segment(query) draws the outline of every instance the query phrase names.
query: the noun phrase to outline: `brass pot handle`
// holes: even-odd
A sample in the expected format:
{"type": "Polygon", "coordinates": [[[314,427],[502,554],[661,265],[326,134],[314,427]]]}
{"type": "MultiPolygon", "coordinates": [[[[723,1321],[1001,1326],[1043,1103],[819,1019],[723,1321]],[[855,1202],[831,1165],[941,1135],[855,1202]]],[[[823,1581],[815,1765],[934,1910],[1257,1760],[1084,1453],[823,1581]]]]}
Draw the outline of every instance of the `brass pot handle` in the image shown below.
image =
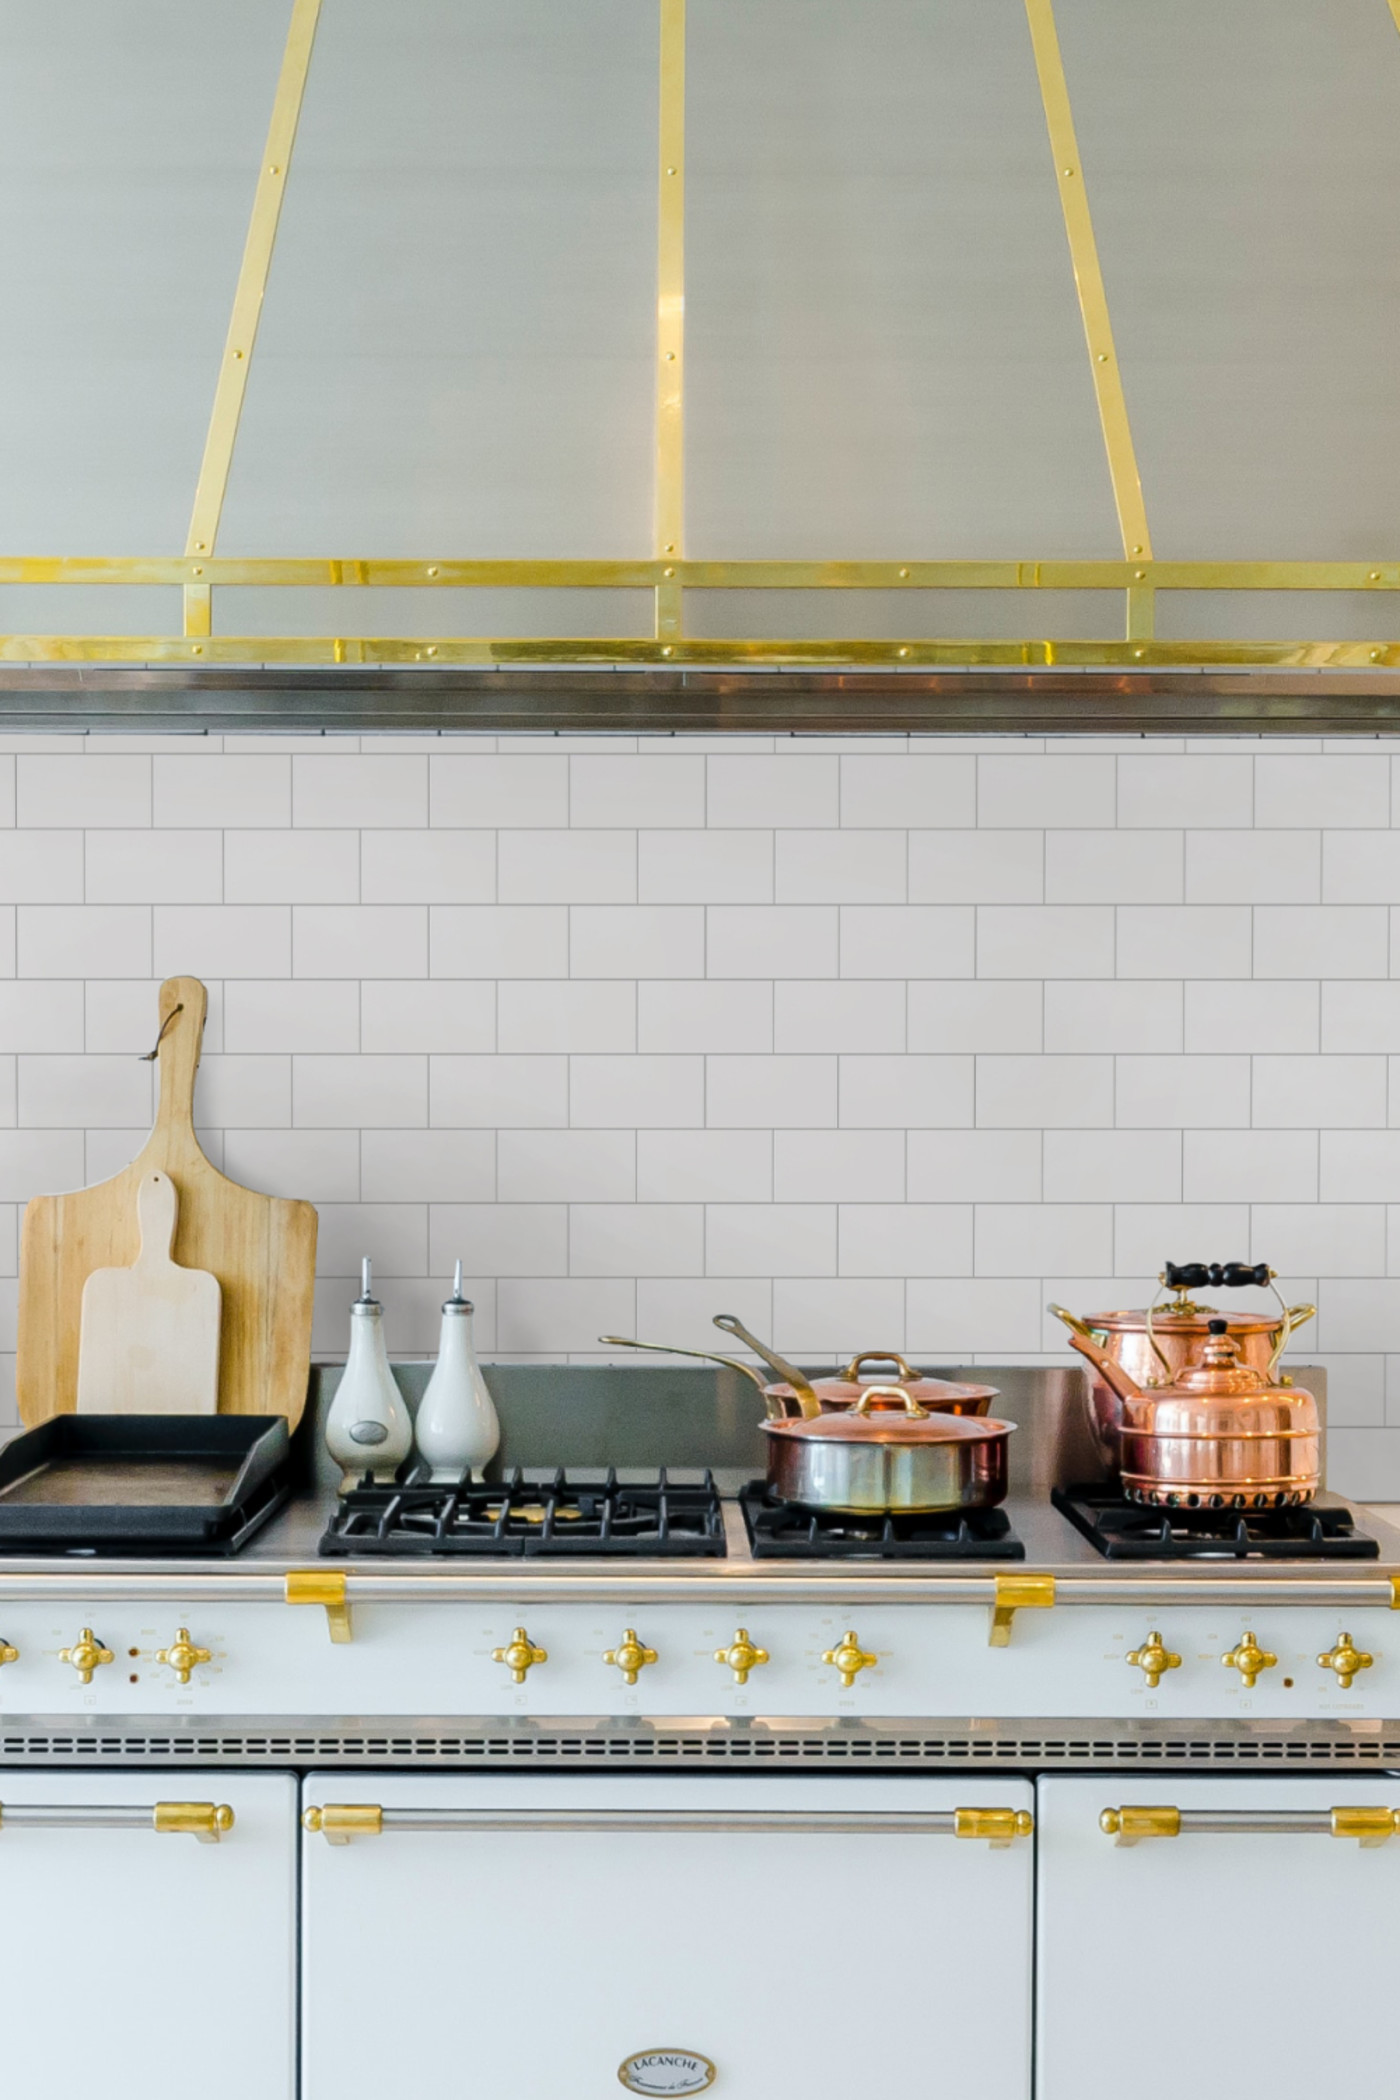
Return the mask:
{"type": "Polygon", "coordinates": [[[1293,1334],[1310,1319],[1315,1316],[1317,1309],[1313,1304],[1301,1303],[1284,1309],[1283,1317],[1275,1331],[1275,1339],[1266,1374],[1271,1383],[1277,1379],[1278,1366],[1284,1351],[1293,1334]]]}
{"type": "Polygon", "coordinates": [[[1063,1322],[1069,1330],[1083,1338],[1098,1342],[1098,1335],[1086,1322],[1055,1301],[1049,1301],[1045,1309],[1063,1322]]]}
{"type": "Polygon", "coordinates": [[[863,1351],[852,1358],[840,1376],[847,1382],[857,1382],[861,1366],[867,1362],[894,1363],[897,1368],[900,1380],[918,1383],[921,1374],[913,1369],[898,1351],[863,1351]]]}
{"type": "Polygon", "coordinates": [[[869,1414],[872,1400],[881,1397],[899,1402],[907,1418],[926,1419],[930,1411],[920,1405],[913,1394],[904,1387],[873,1384],[864,1387],[859,1398],[853,1404],[849,1412],[863,1417],[869,1414]]]}

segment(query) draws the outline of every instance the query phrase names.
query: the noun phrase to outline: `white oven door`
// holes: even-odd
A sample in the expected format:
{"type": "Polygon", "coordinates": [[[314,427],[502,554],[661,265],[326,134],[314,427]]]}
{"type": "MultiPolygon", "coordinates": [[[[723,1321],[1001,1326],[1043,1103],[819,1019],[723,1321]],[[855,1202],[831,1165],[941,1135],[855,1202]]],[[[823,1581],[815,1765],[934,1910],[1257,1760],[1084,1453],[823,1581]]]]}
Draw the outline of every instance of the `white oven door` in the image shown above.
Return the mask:
{"type": "Polygon", "coordinates": [[[1400,1836],[1385,1836],[1400,1805],[1400,1781],[1385,1774],[1363,1779],[1120,1778],[1047,1779],[1038,1785],[1037,2096],[1045,2100],[1237,2100],[1252,2092],[1292,2100],[1348,2089],[1392,2089],[1397,2055],[1392,2008],[1400,1965],[1400,1836]]]}
{"type": "Polygon", "coordinates": [[[1003,1843],[953,1833],[956,1810],[1029,1811],[1033,1789],[1023,1781],[468,1775],[429,1779],[332,1773],[308,1779],[303,1886],[304,2100],[381,2100],[410,2077],[415,2089],[473,2100],[611,2100],[620,2090],[673,2095],[714,2089],[728,2100],[847,2100],[857,2093],[1026,2100],[1030,2090],[1031,1838],[994,1826],[1003,1843]]]}
{"type": "Polygon", "coordinates": [[[0,2090],[17,2100],[251,2100],[292,2100],[295,2084],[296,1785],[292,1777],[196,1772],[54,1774],[0,1770],[0,1977],[4,2006],[0,2090]],[[233,1825],[212,1838],[207,1810],[221,1806],[233,1810],[233,1825]]]}

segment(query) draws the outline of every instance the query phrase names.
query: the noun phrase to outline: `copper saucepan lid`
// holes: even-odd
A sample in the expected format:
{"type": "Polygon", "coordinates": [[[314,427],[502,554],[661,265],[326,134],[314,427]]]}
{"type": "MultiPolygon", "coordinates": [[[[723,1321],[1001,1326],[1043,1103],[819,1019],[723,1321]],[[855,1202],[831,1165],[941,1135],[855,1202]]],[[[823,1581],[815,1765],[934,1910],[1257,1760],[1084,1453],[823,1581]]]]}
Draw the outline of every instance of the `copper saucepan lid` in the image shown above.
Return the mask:
{"type": "Polygon", "coordinates": [[[788,1418],[766,1421],[761,1425],[767,1435],[802,1440],[821,1440],[905,1445],[990,1442],[1008,1436],[1017,1425],[981,1416],[968,1416],[925,1410],[904,1387],[866,1386],[854,1405],[842,1411],[825,1412],[814,1418],[788,1418]]]}
{"type": "MultiPolygon", "coordinates": [[[[912,1393],[919,1405],[927,1409],[964,1415],[985,1414],[998,1390],[990,1386],[930,1377],[910,1365],[899,1352],[868,1350],[855,1355],[840,1374],[810,1381],[823,1411],[848,1409],[868,1393],[876,1410],[899,1409],[902,1393],[912,1393]],[[861,1376],[862,1367],[868,1364],[897,1367],[897,1377],[882,1376],[871,1381],[861,1376]]],[[[782,1382],[767,1386],[767,1392],[783,1404],[785,1414],[797,1411],[798,1396],[789,1384],[782,1382]]]]}

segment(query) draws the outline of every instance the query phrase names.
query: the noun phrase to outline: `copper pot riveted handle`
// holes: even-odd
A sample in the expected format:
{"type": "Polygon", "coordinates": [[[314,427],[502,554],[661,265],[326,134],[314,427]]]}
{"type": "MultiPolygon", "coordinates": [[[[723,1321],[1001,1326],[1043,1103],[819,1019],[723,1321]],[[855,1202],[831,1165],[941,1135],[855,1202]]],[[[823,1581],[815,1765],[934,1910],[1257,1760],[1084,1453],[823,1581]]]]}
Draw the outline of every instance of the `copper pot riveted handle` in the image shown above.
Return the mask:
{"type": "Polygon", "coordinates": [[[896,1402],[906,1418],[927,1419],[930,1411],[921,1406],[912,1392],[902,1386],[887,1386],[872,1383],[863,1387],[860,1396],[852,1405],[850,1413],[854,1415],[868,1416],[873,1401],[882,1398],[896,1402]]]}
{"type": "Polygon", "coordinates": [[[845,1382],[858,1382],[861,1365],[871,1362],[888,1364],[892,1363],[896,1366],[900,1380],[917,1384],[921,1376],[898,1351],[869,1350],[861,1352],[852,1358],[840,1375],[845,1382]]]}

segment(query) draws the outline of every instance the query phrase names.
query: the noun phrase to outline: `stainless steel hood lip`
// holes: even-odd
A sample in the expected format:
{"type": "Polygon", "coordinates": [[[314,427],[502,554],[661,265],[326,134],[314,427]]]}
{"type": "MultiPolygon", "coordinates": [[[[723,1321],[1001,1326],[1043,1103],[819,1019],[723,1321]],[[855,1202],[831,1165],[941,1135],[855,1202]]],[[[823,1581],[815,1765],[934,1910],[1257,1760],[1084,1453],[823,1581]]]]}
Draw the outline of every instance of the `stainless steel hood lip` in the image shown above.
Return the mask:
{"type": "Polygon", "coordinates": [[[240,731],[668,734],[914,734],[1379,736],[1400,733],[1400,673],[1324,668],[975,669],[755,667],[741,663],[702,667],[575,665],[488,667],[207,667],[70,664],[0,664],[0,731],[32,733],[234,733],[240,731]]]}

